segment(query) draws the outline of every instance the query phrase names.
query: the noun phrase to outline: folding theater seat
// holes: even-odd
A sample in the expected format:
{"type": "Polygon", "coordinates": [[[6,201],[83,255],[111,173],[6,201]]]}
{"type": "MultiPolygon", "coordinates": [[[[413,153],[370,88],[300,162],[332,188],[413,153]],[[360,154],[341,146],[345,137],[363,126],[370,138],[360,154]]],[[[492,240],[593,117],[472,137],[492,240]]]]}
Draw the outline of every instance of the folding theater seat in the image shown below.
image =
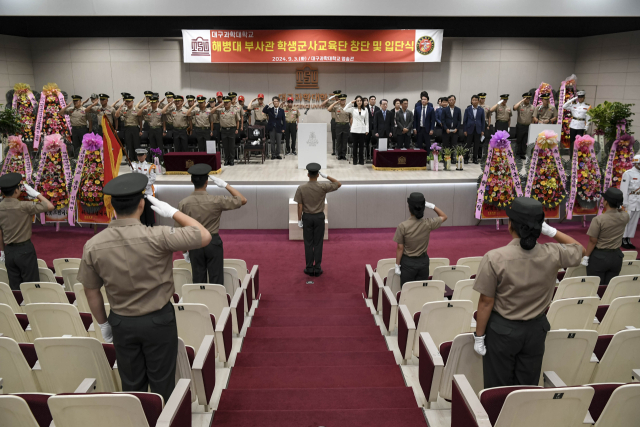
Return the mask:
{"type": "Polygon", "coordinates": [[[65,290],[70,291],[74,291],[74,285],[78,283],[77,277],[79,269],[77,268],[66,268],[62,270],[62,274],[65,290]]]}
{"type": "Polygon", "coordinates": [[[588,276],[588,275],[586,271],[586,267],[582,265],[578,265],[580,266],[572,267],[568,267],[565,272],[563,280],[565,278],[581,277],[588,276]]]}
{"type": "Polygon", "coordinates": [[[37,259],[37,263],[39,268],[49,268],[46,262],[42,259],[37,259]]]}
{"type": "Polygon", "coordinates": [[[387,277],[387,275],[390,269],[394,269],[396,260],[395,258],[386,258],[388,259],[383,259],[379,260],[374,271],[378,273],[381,277],[387,277]]]}
{"type": "Polygon", "coordinates": [[[605,313],[596,329],[600,335],[613,334],[628,327],[640,328],[640,296],[630,296],[626,297],[619,297],[613,300],[609,306],[602,306],[598,307],[598,314],[605,313]]]}
{"type": "Polygon", "coordinates": [[[606,287],[606,289],[601,299],[600,304],[603,305],[610,305],[613,301],[615,299],[619,297],[634,296],[640,296],[640,275],[628,275],[626,276],[618,276],[613,278],[606,287]]]}
{"type": "Polygon", "coordinates": [[[251,280],[251,277],[245,274],[242,279],[239,276],[235,267],[224,267],[224,285],[229,295],[234,296],[239,288],[242,292],[242,298],[244,302],[244,310],[245,314],[248,314],[249,308],[249,304],[251,301],[251,292],[249,288],[251,280]]]}
{"type": "MultiPolygon", "coordinates": [[[[374,273],[378,273],[380,278],[384,278],[388,277],[389,270],[394,269],[395,263],[395,258],[391,258],[387,259],[383,259],[379,260],[375,271],[370,264],[365,264],[365,290],[364,297],[368,299],[373,299],[378,297],[373,295],[375,291],[381,292],[381,289],[378,289],[374,282],[374,273]]],[[[385,284],[381,281],[382,285],[385,284]]],[[[374,307],[377,305],[376,303],[374,307]]]]}
{"type": "Polygon", "coordinates": [[[600,278],[596,276],[586,276],[584,277],[579,277],[565,278],[557,285],[553,301],[572,298],[597,297],[597,294],[600,282],[600,278]]]}
{"type": "Polygon", "coordinates": [[[631,261],[623,261],[621,270],[619,274],[619,276],[630,275],[640,275],[640,260],[635,260],[631,261]]]}
{"type": "Polygon", "coordinates": [[[69,304],[70,302],[65,292],[64,287],[56,282],[24,282],[20,284],[20,290],[24,299],[24,304],[45,303],[50,303],[69,304]]]}
{"type": "Polygon", "coordinates": [[[53,395],[42,393],[20,393],[9,395],[0,395],[0,424],[4,427],[49,427],[52,423],[52,417],[47,404],[49,398],[53,395]]]}
{"type": "Polygon", "coordinates": [[[179,303],[174,306],[178,330],[178,336],[184,341],[185,345],[194,349],[194,351],[199,350],[206,338],[211,335],[215,335],[215,353],[221,362],[227,362],[229,358],[232,347],[232,329],[231,314],[228,307],[224,307],[217,318],[210,312],[206,305],[198,303],[179,303]]]}
{"type": "Polygon", "coordinates": [[[244,297],[242,289],[237,289],[232,297],[227,291],[224,286],[215,284],[185,284],[183,287],[183,295],[181,302],[185,303],[200,304],[204,304],[215,318],[219,319],[224,308],[229,308],[232,317],[233,331],[237,336],[241,332],[244,322],[245,312],[244,297]]]}
{"type": "Polygon", "coordinates": [[[471,257],[461,258],[457,261],[456,265],[461,266],[466,266],[470,267],[471,276],[475,276],[477,273],[479,265],[482,260],[483,256],[480,256],[476,257],[471,257]]]}
{"type": "Polygon", "coordinates": [[[173,261],[173,268],[176,269],[186,269],[192,272],[192,270],[191,263],[187,261],[184,259],[178,259],[173,261]]]}
{"type": "Polygon", "coordinates": [[[62,272],[66,269],[79,269],[81,262],[81,258],[60,258],[53,260],[53,264],[55,273],[55,276],[60,277],[64,277],[62,272]]]}
{"type": "Polygon", "coordinates": [[[182,298],[182,288],[184,284],[189,284],[193,283],[192,274],[190,270],[183,268],[173,268],[173,276],[175,291],[182,298]]]}
{"type": "Polygon", "coordinates": [[[469,300],[473,302],[474,311],[476,311],[479,303],[480,293],[474,290],[473,287],[476,279],[468,279],[464,280],[461,280],[456,283],[453,288],[452,300],[469,300]]]}
{"type": "Polygon", "coordinates": [[[25,314],[15,314],[9,306],[5,304],[0,304],[0,333],[4,336],[12,339],[20,343],[27,343],[32,341],[24,330],[27,328],[28,322],[25,314]],[[22,316],[24,325],[20,323],[18,316],[22,316]]]}
{"type": "Polygon", "coordinates": [[[547,313],[547,318],[551,326],[551,330],[564,329],[593,329],[593,322],[600,299],[596,296],[594,297],[571,298],[554,301],[551,304],[547,313]]]}
{"type": "Polygon", "coordinates": [[[447,258],[430,258],[429,261],[429,276],[433,276],[434,273],[436,268],[450,265],[450,260],[447,258]]]}
{"type": "Polygon", "coordinates": [[[552,330],[547,333],[545,341],[545,351],[542,364],[541,375],[539,385],[543,385],[543,372],[553,371],[561,378],[566,385],[571,386],[581,385],[588,382],[596,365],[596,359],[592,358],[593,353],[597,342],[598,336],[597,332],[592,330],[552,330]]]}
{"type": "MultiPolygon", "coordinates": [[[[76,305],[79,312],[84,313],[89,313],[91,312],[86,296],[84,286],[80,283],[75,283],[73,286],[74,293],[76,298],[76,305]]],[[[106,292],[106,288],[103,286],[100,288],[103,299],[105,306],[109,306],[106,292]]]]}
{"type": "Polygon", "coordinates": [[[640,329],[633,329],[620,331],[613,335],[600,335],[595,349],[595,354],[599,360],[594,370],[590,380],[591,383],[619,382],[626,383],[631,381],[631,373],[633,369],[640,369],[640,329]]]}
{"type": "MultiPolygon", "coordinates": [[[[70,304],[49,303],[26,304],[25,309],[34,339],[48,337],[61,337],[64,335],[69,335],[75,337],[89,337],[87,330],[91,322],[86,327],[76,307],[70,304]]],[[[88,318],[91,318],[89,314],[88,318]]]]}
{"type": "Polygon", "coordinates": [[[215,387],[216,377],[216,366],[215,339],[214,335],[206,335],[198,347],[187,346],[182,338],[178,338],[178,346],[176,370],[176,382],[182,379],[193,380],[190,384],[192,402],[198,400],[198,404],[204,406],[205,413],[210,410],[209,403],[215,387]]]}
{"type": "Polygon", "coordinates": [[[11,338],[5,337],[0,337],[0,377],[3,381],[1,393],[14,393],[37,392],[42,391],[35,373],[32,369],[37,358],[33,344],[19,344],[11,338]],[[30,356],[28,361],[26,356],[30,356]]]}
{"type": "Polygon", "coordinates": [[[604,384],[587,384],[595,390],[594,397],[590,406],[589,412],[597,427],[636,427],[640,419],[640,384],[618,384],[606,383],[604,384]]]}
{"type": "Polygon", "coordinates": [[[401,283],[401,279],[400,275],[395,274],[395,269],[390,269],[387,274],[385,282],[385,286],[389,287],[393,296],[400,292],[402,288],[401,283]]]}
{"type": "Polygon", "coordinates": [[[12,291],[8,284],[0,282],[0,304],[6,304],[12,309],[14,313],[22,313],[23,309],[18,302],[15,296],[17,292],[21,296],[21,291],[12,291]]]}
{"type": "Polygon", "coordinates": [[[225,268],[233,268],[236,270],[238,278],[242,282],[247,274],[249,274],[249,270],[247,269],[247,265],[245,261],[240,259],[224,259],[223,263],[225,268]]]}
{"type": "Polygon", "coordinates": [[[631,261],[636,260],[638,255],[638,251],[622,251],[623,255],[623,261],[631,261]]]}
{"type": "Polygon", "coordinates": [[[46,282],[57,283],[57,281],[53,272],[47,267],[40,267],[38,268],[39,272],[39,281],[42,282],[46,282]]]}
{"type": "Polygon", "coordinates": [[[8,275],[6,268],[0,268],[0,282],[8,284],[10,283],[8,275]]]}
{"type": "Polygon", "coordinates": [[[471,268],[466,266],[460,266],[456,265],[454,266],[441,266],[434,269],[432,276],[432,280],[441,280],[445,282],[445,285],[452,289],[453,289],[458,281],[463,280],[470,279],[471,275],[471,268]]]}
{"type": "Polygon", "coordinates": [[[397,306],[402,305],[406,306],[411,316],[420,311],[423,305],[428,302],[444,301],[444,295],[445,285],[443,281],[435,280],[429,280],[421,282],[408,282],[402,287],[402,291],[395,293],[387,286],[384,287],[390,290],[383,293],[382,306],[382,318],[388,332],[395,330],[397,324],[398,318],[397,306]],[[393,306],[396,306],[395,313],[391,313],[393,306]]]}

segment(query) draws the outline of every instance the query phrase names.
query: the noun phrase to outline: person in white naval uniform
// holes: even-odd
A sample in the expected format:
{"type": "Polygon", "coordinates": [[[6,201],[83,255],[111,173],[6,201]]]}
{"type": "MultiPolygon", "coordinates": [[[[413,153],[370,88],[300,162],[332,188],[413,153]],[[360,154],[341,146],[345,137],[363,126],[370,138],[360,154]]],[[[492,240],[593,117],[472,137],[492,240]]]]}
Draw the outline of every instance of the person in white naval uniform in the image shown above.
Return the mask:
{"type": "MultiPolygon", "coordinates": [[[[132,173],[138,173],[146,175],[148,179],[148,182],[145,191],[145,195],[154,195],[154,190],[153,185],[156,180],[156,165],[146,162],[147,150],[143,148],[135,149],[138,161],[132,163],[131,170],[132,168],[132,173]]],[[[145,204],[143,212],[140,218],[141,223],[148,226],[153,226],[155,223],[155,218],[153,210],[151,208],[151,204],[145,196],[145,199],[145,204]]]]}
{"type": "Polygon", "coordinates": [[[570,125],[570,134],[569,159],[573,159],[573,147],[575,139],[577,135],[583,135],[589,124],[589,119],[587,112],[591,107],[590,105],[584,102],[586,93],[582,90],[577,92],[576,97],[570,99],[563,105],[563,109],[571,111],[572,118],[570,125]]]}
{"type": "Polygon", "coordinates": [[[630,219],[623,235],[622,248],[629,249],[635,249],[635,246],[631,243],[630,239],[634,237],[640,216],[640,155],[636,155],[633,160],[634,167],[623,173],[620,189],[623,193],[624,200],[623,205],[626,210],[630,215],[630,219]]]}

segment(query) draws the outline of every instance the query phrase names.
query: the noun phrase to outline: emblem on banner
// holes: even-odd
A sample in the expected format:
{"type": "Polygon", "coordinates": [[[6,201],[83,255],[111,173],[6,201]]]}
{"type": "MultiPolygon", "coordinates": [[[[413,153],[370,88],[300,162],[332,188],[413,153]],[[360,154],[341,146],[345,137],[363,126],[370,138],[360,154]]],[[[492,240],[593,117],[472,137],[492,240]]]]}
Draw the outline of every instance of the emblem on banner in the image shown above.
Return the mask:
{"type": "Polygon", "coordinates": [[[193,166],[194,166],[194,161],[192,160],[187,160],[185,165],[185,169],[186,167],[187,169],[193,166]]]}
{"type": "Polygon", "coordinates": [[[313,68],[307,65],[302,68],[296,69],[296,89],[318,89],[318,72],[317,68],[313,68]]]}
{"type": "Polygon", "coordinates": [[[316,137],[315,132],[310,132],[310,133],[309,137],[307,141],[307,145],[312,146],[316,146],[318,143],[318,141],[316,137]]]}
{"type": "Polygon", "coordinates": [[[191,44],[191,49],[192,51],[191,56],[209,56],[210,52],[209,45],[209,41],[201,37],[197,37],[196,39],[192,39],[191,44]]]}
{"type": "Polygon", "coordinates": [[[422,55],[428,55],[433,52],[435,47],[435,43],[433,39],[429,36],[422,36],[417,40],[416,47],[416,51],[422,55]]]}
{"type": "Polygon", "coordinates": [[[402,156],[401,156],[399,157],[398,158],[398,165],[406,165],[407,162],[406,157],[402,156]]]}

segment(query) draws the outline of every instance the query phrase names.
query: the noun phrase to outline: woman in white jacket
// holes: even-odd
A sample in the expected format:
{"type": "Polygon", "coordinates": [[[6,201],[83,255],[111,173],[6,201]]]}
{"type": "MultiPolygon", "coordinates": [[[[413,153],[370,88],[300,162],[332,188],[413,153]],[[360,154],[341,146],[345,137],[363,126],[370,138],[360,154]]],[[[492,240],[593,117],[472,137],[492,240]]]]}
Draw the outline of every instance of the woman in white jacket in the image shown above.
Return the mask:
{"type": "Polygon", "coordinates": [[[353,164],[355,165],[359,164],[364,165],[364,151],[365,135],[368,134],[369,128],[369,117],[367,111],[364,106],[362,97],[359,95],[343,110],[351,114],[352,118],[352,122],[350,130],[353,147],[353,164]]]}

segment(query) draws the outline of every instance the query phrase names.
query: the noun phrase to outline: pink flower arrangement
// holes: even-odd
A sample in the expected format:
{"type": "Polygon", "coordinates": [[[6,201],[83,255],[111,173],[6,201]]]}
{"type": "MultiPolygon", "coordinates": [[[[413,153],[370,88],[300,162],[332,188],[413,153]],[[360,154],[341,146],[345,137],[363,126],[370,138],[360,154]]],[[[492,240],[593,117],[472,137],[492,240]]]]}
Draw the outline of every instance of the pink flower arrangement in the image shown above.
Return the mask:
{"type": "Polygon", "coordinates": [[[101,136],[94,133],[88,133],[83,136],[82,145],[85,150],[90,151],[98,151],[102,149],[103,145],[103,140],[101,136]]]}
{"type": "Polygon", "coordinates": [[[600,172],[596,158],[592,155],[591,150],[595,140],[590,136],[577,136],[574,144],[576,148],[577,162],[577,170],[576,174],[577,178],[577,197],[586,202],[595,202],[599,199],[601,191],[600,172]]]}
{"type": "Polygon", "coordinates": [[[622,174],[633,167],[632,161],[634,156],[633,148],[634,142],[634,138],[628,134],[623,134],[618,140],[618,141],[613,161],[613,173],[610,187],[620,188],[622,174]]]}
{"type": "Polygon", "coordinates": [[[490,144],[491,148],[497,148],[502,149],[507,148],[510,144],[509,140],[508,140],[510,136],[509,132],[505,131],[498,131],[491,137],[490,144]]]}

